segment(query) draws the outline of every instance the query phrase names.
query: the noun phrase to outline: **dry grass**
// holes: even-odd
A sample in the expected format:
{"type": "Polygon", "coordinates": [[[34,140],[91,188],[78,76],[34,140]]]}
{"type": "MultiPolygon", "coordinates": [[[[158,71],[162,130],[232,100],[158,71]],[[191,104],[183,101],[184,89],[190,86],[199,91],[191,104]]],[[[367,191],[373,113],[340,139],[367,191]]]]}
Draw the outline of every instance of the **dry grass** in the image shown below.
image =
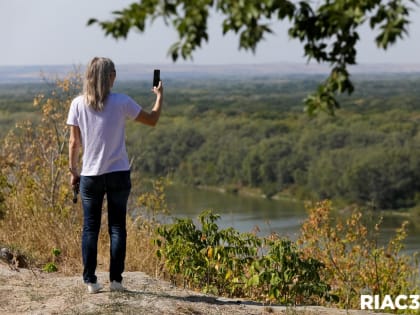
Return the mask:
{"type": "MultiPolygon", "coordinates": [[[[82,219],[81,214],[82,210],[74,207],[74,215],[70,218],[64,217],[59,214],[46,211],[40,211],[29,216],[23,209],[18,212],[9,212],[5,218],[0,223],[0,243],[11,248],[17,254],[22,254],[29,258],[29,264],[35,267],[40,267],[49,262],[54,262],[62,273],[70,275],[81,272],[81,235],[82,219]],[[55,258],[51,252],[53,248],[61,249],[61,254],[55,258]]],[[[127,248],[126,271],[142,271],[157,276],[161,275],[161,264],[155,254],[157,249],[153,243],[153,227],[145,222],[140,223],[140,219],[135,220],[128,216],[127,221],[127,248]]],[[[107,227],[107,216],[103,215],[100,235],[98,243],[98,269],[108,270],[109,264],[109,237],[107,227]]]]}
{"type": "MultiPolygon", "coordinates": [[[[145,222],[139,217],[134,219],[129,216],[127,219],[127,250],[125,268],[126,271],[141,271],[153,276],[160,277],[162,274],[162,264],[155,254],[157,249],[153,242],[154,236],[154,229],[150,224],[150,222],[145,222]]],[[[109,270],[109,238],[107,230],[107,218],[105,215],[103,219],[100,236],[98,243],[98,264],[101,269],[105,270],[109,270]]]]}
{"type": "Polygon", "coordinates": [[[21,254],[28,258],[28,264],[36,267],[40,267],[49,262],[53,262],[60,266],[60,271],[69,274],[80,271],[80,235],[81,217],[77,214],[71,217],[67,217],[47,210],[34,212],[29,209],[21,208],[20,211],[9,211],[4,219],[0,223],[0,242],[12,248],[16,256],[21,254]],[[57,248],[61,250],[61,254],[56,258],[52,253],[53,248],[57,248]]]}

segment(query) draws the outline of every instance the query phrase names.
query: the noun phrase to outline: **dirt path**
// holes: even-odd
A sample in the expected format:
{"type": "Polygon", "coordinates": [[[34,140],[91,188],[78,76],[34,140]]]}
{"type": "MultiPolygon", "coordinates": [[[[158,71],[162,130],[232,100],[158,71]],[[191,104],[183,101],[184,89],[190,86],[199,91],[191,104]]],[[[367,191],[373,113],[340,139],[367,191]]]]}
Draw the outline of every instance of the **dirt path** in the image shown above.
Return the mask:
{"type": "Polygon", "coordinates": [[[25,269],[13,270],[5,263],[0,262],[0,314],[89,314],[145,314],[208,315],[283,314],[310,315],[320,314],[343,315],[347,314],[358,315],[375,314],[370,312],[358,311],[349,311],[317,307],[302,307],[294,308],[279,306],[265,307],[257,303],[213,297],[175,287],[167,282],[155,279],[141,272],[128,272],[124,274],[124,283],[129,291],[125,292],[110,292],[108,286],[107,273],[103,272],[98,273],[98,279],[105,287],[102,292],[95,294],[88,294],[80,276],[65,277],[58,274],[49,274],[25,269]]]}

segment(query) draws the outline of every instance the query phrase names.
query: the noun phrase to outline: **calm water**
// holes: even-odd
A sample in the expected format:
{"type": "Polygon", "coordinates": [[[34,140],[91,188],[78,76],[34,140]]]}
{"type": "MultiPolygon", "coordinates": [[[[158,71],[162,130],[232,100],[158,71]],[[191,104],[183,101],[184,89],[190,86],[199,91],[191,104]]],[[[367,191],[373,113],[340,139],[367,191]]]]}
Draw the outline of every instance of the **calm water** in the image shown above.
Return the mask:
{"type": "MultiPolygon", "coordinates": [[[[301,225],[307,216],[306,210],[301,202],[269,200],[261,198],[226,194],[213,191],[203,190],[181,186],[166,186],[167,202],[173,216],[178,217],[187,217],[195,219],[204,210],[211,209],[222,217],[217,222],[220,228],[232,227],[241,232],[251,232],[257,227],[261,236],[275,232],[282,236],[286,236],[292,239],[296,239],[301,225]]],[[[383,243],[395,234],[395,229],[400,225],[402,220],[395,219],[385,220],[382,226],[382,234],[381,236],[383,243]]],[[[406,252],[420,251],[420,231],[409,230],[406,242],[406,252]]]]}

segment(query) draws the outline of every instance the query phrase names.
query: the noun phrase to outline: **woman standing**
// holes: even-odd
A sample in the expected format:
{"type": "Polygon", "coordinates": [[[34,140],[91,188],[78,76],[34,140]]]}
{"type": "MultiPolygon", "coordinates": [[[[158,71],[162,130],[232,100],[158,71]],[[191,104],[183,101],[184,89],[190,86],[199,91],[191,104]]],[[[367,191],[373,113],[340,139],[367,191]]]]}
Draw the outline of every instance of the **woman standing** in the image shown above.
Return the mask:
{"type": "Polygon", "coordinates": [[[101,220],[101,215],[103,200],[106,194],[108,209],[108,229],[110,237],[110,267],[109,278],[111,291],[124,290],[122,283],[122,275],[124,268],[126,249],[126,221],[127,203],[131,188],[130,169],[125,143],[125,120],[133,119],[141,123],[155,126],[160,116],[163,97],[163,88],[161,80],[158,86],[151,89],[156,96],[156,100],[153,108],[150,112],[146,111],[131,98],[127,95],[110,92],[117,75],[114,64],[109,58],[95,57],[89,63],[85,75],[83,93],[72,101],[68,116],[67,123],[70,127],[69,152],[69,169],[71,176],[71,184],[75,187],[80,182],[80,192],[84,215],[82,241],[83,273],[83,279],[87,286],[89,293],[96,293],[102,289],[102,285],[98,282],[95,273],[97,262],[97,246],[101,220]],[[83,154],[80,175],[78,169],[79,152],[82,147],[83,154]]]}

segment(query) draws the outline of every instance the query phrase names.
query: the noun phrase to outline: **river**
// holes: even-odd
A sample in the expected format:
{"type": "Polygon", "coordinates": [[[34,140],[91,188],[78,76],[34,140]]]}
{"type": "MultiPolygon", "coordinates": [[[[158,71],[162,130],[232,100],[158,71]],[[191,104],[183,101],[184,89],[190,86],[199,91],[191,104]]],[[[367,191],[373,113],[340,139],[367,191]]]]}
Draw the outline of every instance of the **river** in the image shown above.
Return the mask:
{"type": "MultiPolygon", "coordinates": [[[[281,236],[285,236],[291,239],[296,239],[299,233],[301,224],[307,218],[307,213],[302,202],[279,200],[269,200],[262,198],[220,192],[200,189],[183,186],[170,185],[165,188],[167,203],[173,217],[188,217],[194,219],[204,210],[209,209],[222,216],[217,223],[220,228],[232,227],[241,232],[250,232],[257,228],[259,229],[258,235],[263,236],[275,232],[281,236]]],[[[387,242],[395,233],[395,229],[399,227],[402,221],[402,218],[392,218],[384,220],[382,225],[380,238],[381,243],[387,242]]],[[[405,253],[420,252],[420,230],[409,229],[408,236],[405,241],[405,253]]]]}

